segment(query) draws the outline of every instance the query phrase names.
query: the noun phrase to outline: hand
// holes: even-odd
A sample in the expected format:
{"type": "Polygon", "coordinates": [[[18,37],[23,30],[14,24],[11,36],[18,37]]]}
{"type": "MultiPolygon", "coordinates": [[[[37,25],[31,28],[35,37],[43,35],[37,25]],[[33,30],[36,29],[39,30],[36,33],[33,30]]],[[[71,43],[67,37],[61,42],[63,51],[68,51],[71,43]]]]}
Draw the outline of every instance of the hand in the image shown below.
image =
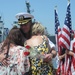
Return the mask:
{"type": "Polygon", "coordinates": [[[10,59],[8,58],[6,58],[6,54],[5,53],[1,53],[0,56],[0,63],[1,61],[2,65],[7,66],[8,64],[8,62],[6,62],[10,59]]]}
{"type": "Polygon", "coordinates": [[[0,62],[2,62],[5,58],[6,57],[5,53],[0,53],[0,62]]]}
{"type": "Polygon", "coordinates": [[[2,62],[3,67],[4,66],[8,66],[7,60],[5,58],[2,62]]]}
{"type": "Polygon", "coordinates": [[[60,61],[62,58],[62,56],[59,56],[60,61]]]}
{"type": "Polygon", "coordinates": [[[65,58],[66,53],[64,53],[64,54],[59,56],[59,58],[60,60],[64,58],[65,58]]]}
{"type": "Polygon", "coordinates": [[[45,56],[43,60],[45,62],[50,62],[52,59],[53,55],[51,53],[49,54],[45,54],[45,56]]]}
{"type": "Polygon", "coordinates": [[[71,50],[65,50],[65,53],[68,54],[69,54],[69,51],[71,50]]]}

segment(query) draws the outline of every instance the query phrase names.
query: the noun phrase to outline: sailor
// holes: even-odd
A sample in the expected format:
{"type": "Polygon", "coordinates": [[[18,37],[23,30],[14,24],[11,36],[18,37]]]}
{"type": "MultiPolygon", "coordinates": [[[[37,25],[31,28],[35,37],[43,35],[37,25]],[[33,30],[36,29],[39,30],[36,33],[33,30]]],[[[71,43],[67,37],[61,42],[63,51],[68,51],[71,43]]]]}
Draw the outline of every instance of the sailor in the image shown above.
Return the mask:
{"type": "Polygon", "coordinates": [[[34,17],[34,16],[28,13],[22,12],[17,14],[16,13],[16,17],[18,21],[18,25],[20,26],[20,29],[24,36],[25,40],[30,38],[31,36],[31,28],[33,24],[32,20],[34,17]]]}

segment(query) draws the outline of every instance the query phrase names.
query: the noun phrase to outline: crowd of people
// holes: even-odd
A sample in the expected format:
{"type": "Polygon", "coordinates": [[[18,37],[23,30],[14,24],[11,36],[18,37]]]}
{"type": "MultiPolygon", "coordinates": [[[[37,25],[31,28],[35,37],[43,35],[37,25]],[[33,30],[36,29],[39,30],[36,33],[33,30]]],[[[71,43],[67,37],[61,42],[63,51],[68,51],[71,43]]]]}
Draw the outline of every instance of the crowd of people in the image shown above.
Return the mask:
{"type": "MultiPolygon", "coordinates": [[[[17,17],[19,27],[15,26],[11,29],[6,39],[1,43],[0,44],[0,75],[64,75],[63,70],[62,72],[60,68],[59,70],[59,63],[62,59],[64,65],[65,57],[67,55],[73,56],[72,57],[72,61],[73,61],[71,66],[69,67],[71,67],[72,75],[75,75],[75,69],[74,71],[75,66],[74,63],[75,57],[75,53],[74,49],[75,46],[73,47],[71,46],[75,45],[75,41],[74,38],[71,42],[71,45],[70,50],[65,50],[65,48],[62,48],[62,53],[63,54],[59,55],[56,49],[56,47],[54,43],[44,34],[45,29],[43,25],[42,24],[37,22],[33,22],[33,20],[34,16],[28,13],[23,13],[25,12],[16,14],[16,19],[17,17]],[[32,48],[33,50],[34,51],[39,53],[39,56],[38,57],[34,56],[35,57],[28,56],[31,54],[25,55],[25,52],[29,51],[26,48],[26,46],[28,46],[32,48]]],[[[31,53],[32,49],[30,52],[31,53]]],[[[69,75],[68,73],[67,75],[69,75]]]]}

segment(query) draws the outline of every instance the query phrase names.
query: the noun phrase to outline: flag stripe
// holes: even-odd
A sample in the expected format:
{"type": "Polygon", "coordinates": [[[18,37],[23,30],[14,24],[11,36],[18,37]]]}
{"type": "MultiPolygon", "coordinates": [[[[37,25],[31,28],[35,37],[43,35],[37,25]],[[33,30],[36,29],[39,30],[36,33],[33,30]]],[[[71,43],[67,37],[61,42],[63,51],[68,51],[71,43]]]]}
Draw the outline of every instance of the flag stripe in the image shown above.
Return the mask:
{"type": "MultiPolygon", "coordinates": [[[[68,37],[64,36],[67,34],[63,35],[62,34],[62,39],[70,46],[70,40],[68,40],[68,37]],[[64,38],[65,39],[63,39],[63,38],[64,38]],[[65,40],[66,40],[67,41],[65,41],[65,40]]],[[[65,43],[63,44],[67,45],[65,43]]],[[[62,40],[62,42],[63,42],[63,41],[62,40]]]]}
{"type": "Polygon", "coordinates": [[[66,49],[66,48],[70,48],[69,47],[68,43],[64,42],[64,43],[61,42],[65,40],[61,38],[63,40],[59,42],[60,46],[61,46],[66,49]]]}
{"type": "Polygon", "coordinates": [[[70,32],[69,31],[71,30],[68,30],[68,26],[66,29],[66,25],[63,29],[64,32],[69,36],[70,36],[70,32]]]}

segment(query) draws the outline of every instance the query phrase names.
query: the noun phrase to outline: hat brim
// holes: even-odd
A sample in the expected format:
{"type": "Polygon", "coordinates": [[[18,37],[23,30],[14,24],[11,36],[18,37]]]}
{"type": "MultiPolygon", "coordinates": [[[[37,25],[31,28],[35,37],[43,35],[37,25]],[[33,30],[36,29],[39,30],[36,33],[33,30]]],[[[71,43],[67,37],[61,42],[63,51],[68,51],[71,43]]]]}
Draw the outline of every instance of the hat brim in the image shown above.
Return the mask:
{"type": "Polygon", "coordinates": [[[18,25],[23,25],[28,23],[31,19],[26,20],[18,21],[18,25]]]}

